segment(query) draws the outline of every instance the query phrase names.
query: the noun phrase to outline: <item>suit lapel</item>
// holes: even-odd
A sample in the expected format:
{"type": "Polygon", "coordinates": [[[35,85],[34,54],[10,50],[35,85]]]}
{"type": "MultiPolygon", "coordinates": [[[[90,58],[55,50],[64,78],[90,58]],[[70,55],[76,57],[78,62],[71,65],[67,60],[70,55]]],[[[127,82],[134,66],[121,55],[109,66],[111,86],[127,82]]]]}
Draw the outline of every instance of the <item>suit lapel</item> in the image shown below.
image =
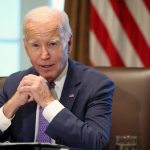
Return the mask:
{"type": "Polygon", "coordinates": [[[77,69],[76,65],[73,61],[69,60],[69,65],[66,79],[64,85],[60,100],[61,103],[67,108],[71,110],[74,102],[76,98],[80,86],[79,86],[81,82],[81,78],[78,76],[81,75],[80,70],[77,69]]]}

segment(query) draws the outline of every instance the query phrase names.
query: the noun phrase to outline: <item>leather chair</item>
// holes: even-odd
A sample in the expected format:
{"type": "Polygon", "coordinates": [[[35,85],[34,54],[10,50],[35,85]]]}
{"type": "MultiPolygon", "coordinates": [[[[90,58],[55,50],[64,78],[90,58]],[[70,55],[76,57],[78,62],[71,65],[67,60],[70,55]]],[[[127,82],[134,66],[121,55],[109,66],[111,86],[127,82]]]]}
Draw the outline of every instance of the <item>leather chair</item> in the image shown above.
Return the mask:
{"type": "Polygon", "coordinates": [[[115,85],[115,91],[113,99],[112,118],[112,132],[110,145],[109,150],[115,150],[115,136],[118,135],[136,135],[138,138],[138,150],[150,150],[150,116],[149,118],[150,112],[150,69],[138,68],[121,68],[101,67],[95,68],[108,76],[114,81],[115,85]]]}
{"type": "MultiPolygon", "coordinates": [[[[150,69],[140,68],[122,68],[102,67],[97,67],[96,69],[102,72],[108,76],[114,81],[115,85],[115,91],[113,99],[112,118],[112,132],[109,150],[115,150],[115,136],[118,135],[136,135],[138,138],[138,150],[150,150],[150,116],[149,118],[150,112],[150,69]]],[[[5,78],[0,78],[0,89],[4,79],[5,78]]]]}
{"type": "Polygon", "coordinates": [[[0,88],[1,90],[5,79],[5,77],[0,77],[0,88]]]}

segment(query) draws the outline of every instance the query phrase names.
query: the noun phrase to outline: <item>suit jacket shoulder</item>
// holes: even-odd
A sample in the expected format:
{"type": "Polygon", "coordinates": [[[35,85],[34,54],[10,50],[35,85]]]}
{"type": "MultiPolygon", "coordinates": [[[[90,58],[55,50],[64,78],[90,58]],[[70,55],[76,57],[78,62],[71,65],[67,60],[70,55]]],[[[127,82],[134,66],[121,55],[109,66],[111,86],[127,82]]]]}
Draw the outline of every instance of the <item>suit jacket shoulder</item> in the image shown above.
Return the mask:
{"type": "Polygon", "coordinates": [[[88,88],[90,84],[95,87],[99,84],[98,83],[104,82],[102,81],[108,80],[113,83],[113,81],[108,77],[104,74],[92,67],[84,65],[85,64],[81,64],[75,61],[69,61],[69,67],[68,71],[67,78],[66,80],[70,80],[70,81],[72,80],[77,83],[82,81],[82,84],[88,84],[88,88]]]}

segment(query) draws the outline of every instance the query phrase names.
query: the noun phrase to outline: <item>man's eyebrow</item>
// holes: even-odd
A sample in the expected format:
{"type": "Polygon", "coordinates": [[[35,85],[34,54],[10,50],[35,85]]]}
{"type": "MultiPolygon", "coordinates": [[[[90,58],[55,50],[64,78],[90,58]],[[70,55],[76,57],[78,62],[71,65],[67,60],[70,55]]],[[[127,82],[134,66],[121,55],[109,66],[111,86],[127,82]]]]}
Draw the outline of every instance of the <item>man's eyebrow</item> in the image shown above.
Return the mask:
{"type": "Polygon", "coordinates": [[[31,44],[35,42],[39,42],[36,40],[29,40],[28,43],[31,44]]]}
{"type": "Polygon", "coordinates": [[[60,39],[58,38],[54,38],[56,39],[51,39],[47,40],[49,41],[52,42],[50,41],[55,42],[60,41],[60,39]]]}

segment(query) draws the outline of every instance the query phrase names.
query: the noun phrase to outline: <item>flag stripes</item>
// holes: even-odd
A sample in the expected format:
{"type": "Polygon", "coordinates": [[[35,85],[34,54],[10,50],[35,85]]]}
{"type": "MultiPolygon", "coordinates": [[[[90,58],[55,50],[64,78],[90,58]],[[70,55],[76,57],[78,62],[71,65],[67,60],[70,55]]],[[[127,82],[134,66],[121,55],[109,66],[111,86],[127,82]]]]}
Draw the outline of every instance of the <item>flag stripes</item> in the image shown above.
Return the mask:
{"type": "Polygon", "coordinates": [[[140,67],[149,67],[150,65],[150,21],[149,6],[150,2],[145,0],[91,0],[90,13],[90,62],[95,66],[118,66],[133,67],[131,66],[140,67]]]}
{"type": "Polygon", "coordinates": [[[91,29],[95,32],[95,36],[96,35],[98,40],[101,44],[108,56],[112,65],[124,65],[119,55],[118,54],[118,53],[109,36],[108,32],[105,27],[103,23],[99,17],[93,6],[91,4],[91,29]]]}
{"type": "Polygon", "coordinates": [[[144,2],[147,7],[150,13],[150,1],[148,0],[144,0],[144,2]]]}

